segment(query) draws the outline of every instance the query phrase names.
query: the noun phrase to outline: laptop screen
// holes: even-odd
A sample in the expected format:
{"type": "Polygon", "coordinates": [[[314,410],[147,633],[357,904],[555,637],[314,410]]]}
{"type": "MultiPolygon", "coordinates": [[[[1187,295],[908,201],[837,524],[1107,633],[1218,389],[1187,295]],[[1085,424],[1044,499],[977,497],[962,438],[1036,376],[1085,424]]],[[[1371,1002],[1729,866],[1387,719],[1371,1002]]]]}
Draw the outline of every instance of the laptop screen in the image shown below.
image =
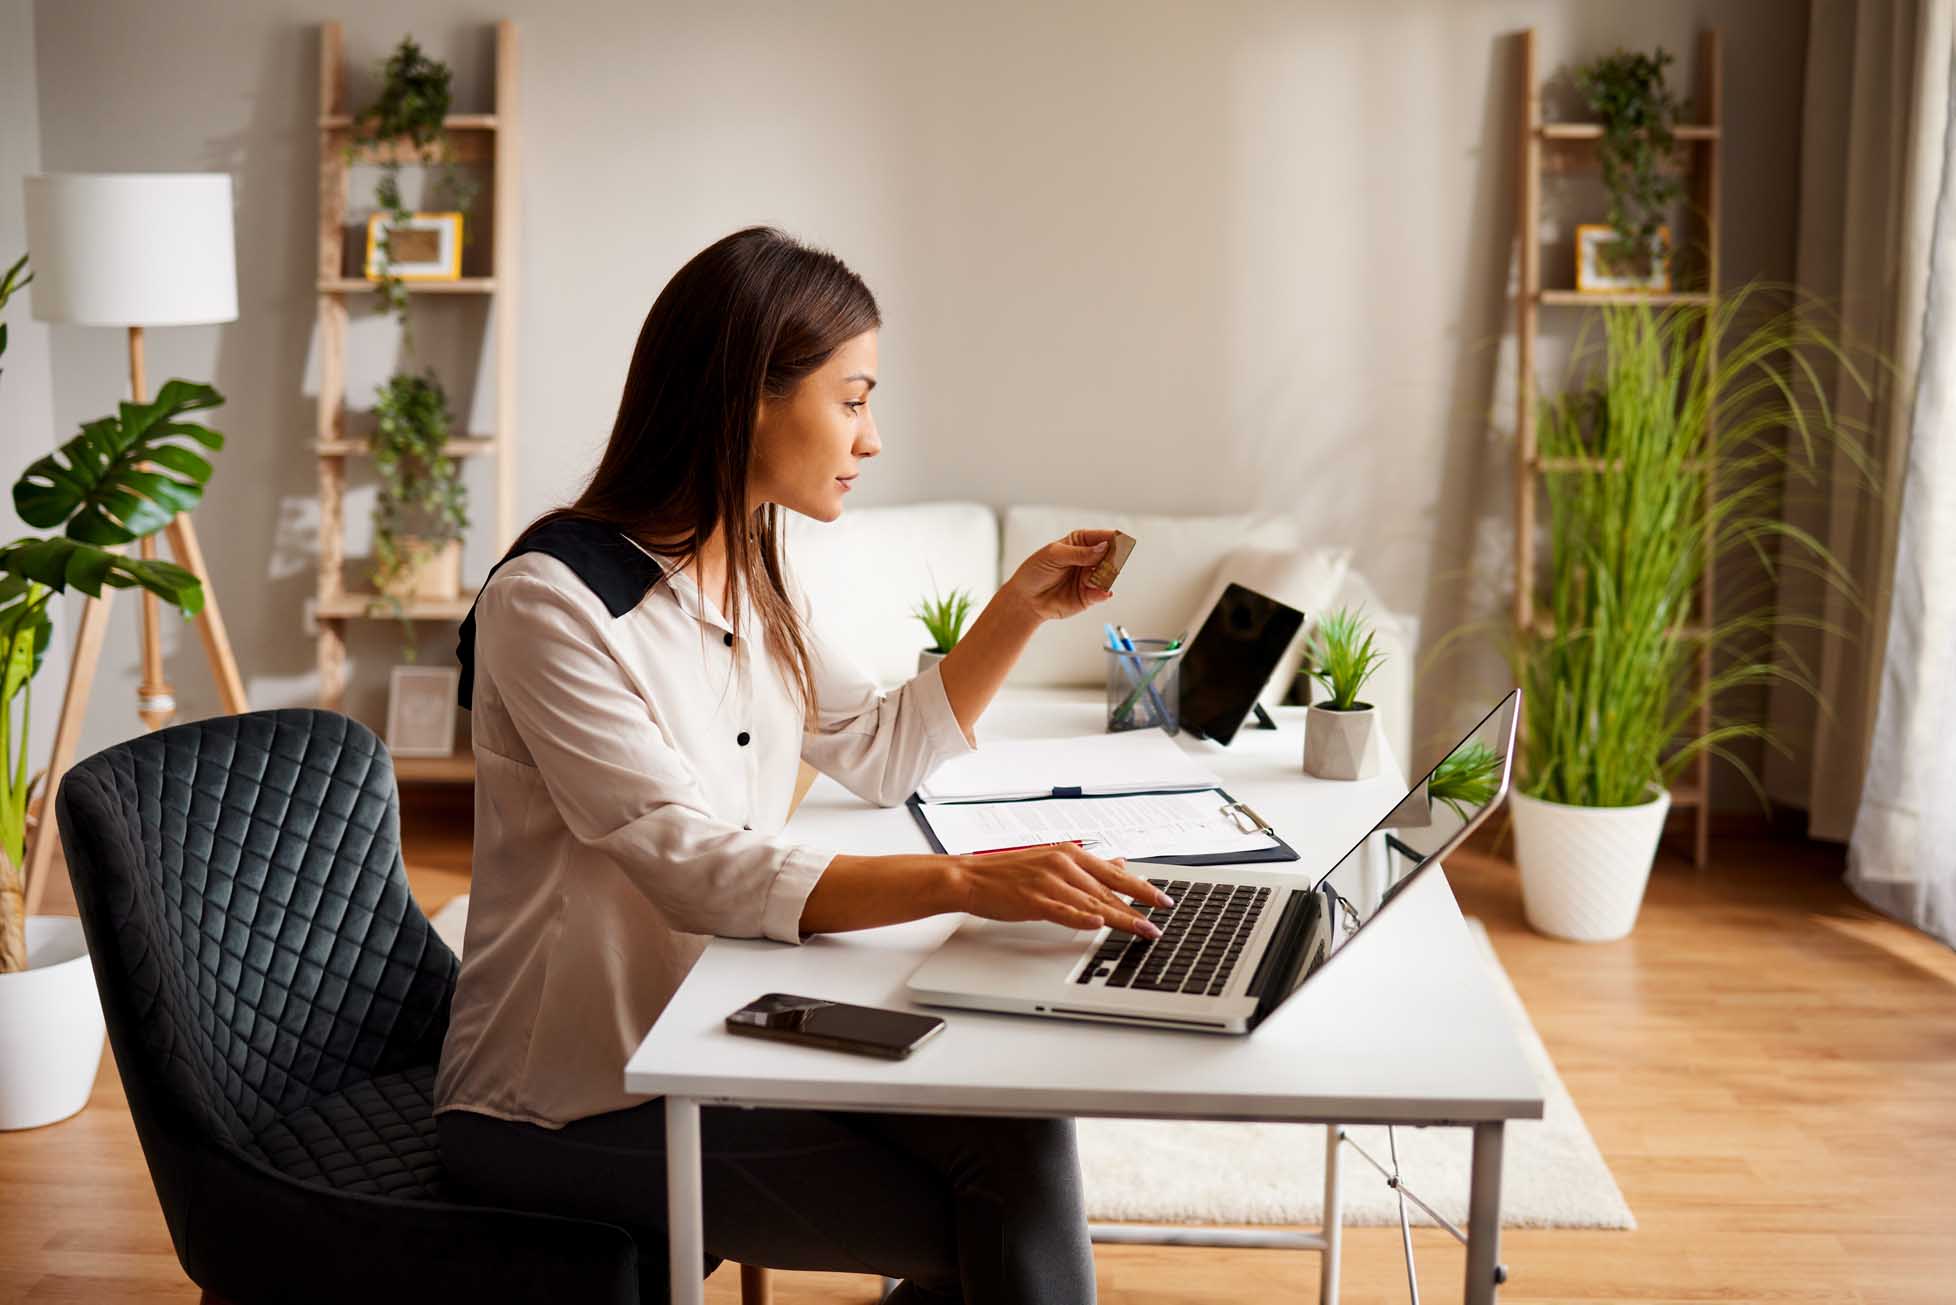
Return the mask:
{"type": "Polygon", "coordinates": [[[1451,851],[1503,800],[1509,785],[1519,690],[1512,692],[1436,764],[1310,892],[1291,893],[1263,963],[1271,972],[1260,988],[1260,1001],[1251,1024],[1260,1022],[1310,978],[1390,901],[1418,871],[1451,851]]]}

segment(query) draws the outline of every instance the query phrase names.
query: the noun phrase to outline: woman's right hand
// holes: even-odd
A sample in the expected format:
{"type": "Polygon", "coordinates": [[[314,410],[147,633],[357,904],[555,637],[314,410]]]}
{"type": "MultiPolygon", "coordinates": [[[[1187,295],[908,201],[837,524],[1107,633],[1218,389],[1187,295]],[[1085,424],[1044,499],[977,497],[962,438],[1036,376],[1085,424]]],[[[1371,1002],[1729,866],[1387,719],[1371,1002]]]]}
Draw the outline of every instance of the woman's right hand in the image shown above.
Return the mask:
{"type": "Polygon", "coordinates": [[[965,912],[1000,921],[1048,921],[1077,929],[1099,928],[1103,925],[1151,939],[1159,937],[1161,931],[1140,912],[1115,894],[1122,894],[1148,906],[1171,906],[1173,900],[1144,879],[1128,872],[1124,858],[1102,859],[1071,842],[1041,847],[952,857],[965,912]]]}

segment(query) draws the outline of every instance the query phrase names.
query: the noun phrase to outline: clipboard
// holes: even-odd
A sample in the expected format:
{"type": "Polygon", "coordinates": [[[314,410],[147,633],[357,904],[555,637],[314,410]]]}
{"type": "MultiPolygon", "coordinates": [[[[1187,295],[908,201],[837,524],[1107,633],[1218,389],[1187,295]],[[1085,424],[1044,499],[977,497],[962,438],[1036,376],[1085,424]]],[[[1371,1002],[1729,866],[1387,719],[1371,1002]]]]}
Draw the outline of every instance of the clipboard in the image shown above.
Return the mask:
{"type": "MultiPolygon", "coordinates": [[[[1267,823],[1257,817],[1257,826],[1273,840],[1273,846],[1246,852],[1239,851],[1193,854],[1178,854],[1127,858],[1130,864],[1142,863],[1189,866],[1236,865],[1298,861],[1300,855],[1267,823]]],[[[1131,793],[1101,794],[1083,794],[1078,788],[1058,787],[1044,797],[1003,799],[997,804],[1047,801],[1054,798],[1089,799],[1210,792],[1218,796],[1225,807],[1232,807],[1254,818],[1256,814],[1218,785],[1209,789],[1138,790],[1131,793]]],[[[934,851],[946,855],[946,850],[923,812],[924,803],[915,792],[904,803],[934,851]]],[[[956,805],[991,805],[995,803],[959,803],[956,805]]]]}

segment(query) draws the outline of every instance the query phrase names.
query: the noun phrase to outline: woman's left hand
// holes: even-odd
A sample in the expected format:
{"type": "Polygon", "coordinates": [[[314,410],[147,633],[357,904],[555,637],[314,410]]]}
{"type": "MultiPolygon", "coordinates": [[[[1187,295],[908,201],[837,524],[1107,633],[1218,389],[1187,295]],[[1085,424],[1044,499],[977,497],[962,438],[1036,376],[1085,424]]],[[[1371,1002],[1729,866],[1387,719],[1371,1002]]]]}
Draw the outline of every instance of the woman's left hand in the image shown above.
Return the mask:
{"type": "Polygon", "coordinates": [[[1041,619],[1056,619],[1071,616],[1112,597],[1112,591],[1090,587],[1087,578],[1116,532],[1110,529],[1074,529],[1064,540],[1056,541],[1037,550],[1024,561],[1004,586],[1041,619]]]}

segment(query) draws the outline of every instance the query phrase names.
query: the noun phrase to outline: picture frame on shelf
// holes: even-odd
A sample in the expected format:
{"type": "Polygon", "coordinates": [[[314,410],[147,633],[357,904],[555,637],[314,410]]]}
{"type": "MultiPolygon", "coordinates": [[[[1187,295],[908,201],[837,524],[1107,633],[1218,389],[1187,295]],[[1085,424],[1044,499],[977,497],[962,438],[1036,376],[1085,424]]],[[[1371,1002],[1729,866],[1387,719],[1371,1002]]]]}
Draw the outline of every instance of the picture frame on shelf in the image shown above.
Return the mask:
{"type": "Polygon", "coordinates": [[[445,758],[453,754],[460,669],[395,665],[390,676],[385,741],[391,755],[406,758],[445,758]]]}
{"type": "Polygon", "coordinates": [[[459,212],[414,212],[404,221],[395,220],[390,213],[383,211],[372,214],[368,220],[363,274],[368,281],[379,281],[386,272],[401,281],[459,281],[463,240],[463,213],[459,212]],[[383,239],[389,241],[388,250],[382,251],[383,239]]]}
{"type": "Polygon", "coordinates": [[[1576,227],[1576,287],[1579,293],[1615,293],[1629,291],[1668,293],[1671,289],[1671,241],[1669,227],[1661,227],[1652,248],[1649,273],[1642,277],[1628,275],[1609,266],[1606,250],[1621,241],[1615,228],[1606,223],[1584,223],[1576,227]]]}

